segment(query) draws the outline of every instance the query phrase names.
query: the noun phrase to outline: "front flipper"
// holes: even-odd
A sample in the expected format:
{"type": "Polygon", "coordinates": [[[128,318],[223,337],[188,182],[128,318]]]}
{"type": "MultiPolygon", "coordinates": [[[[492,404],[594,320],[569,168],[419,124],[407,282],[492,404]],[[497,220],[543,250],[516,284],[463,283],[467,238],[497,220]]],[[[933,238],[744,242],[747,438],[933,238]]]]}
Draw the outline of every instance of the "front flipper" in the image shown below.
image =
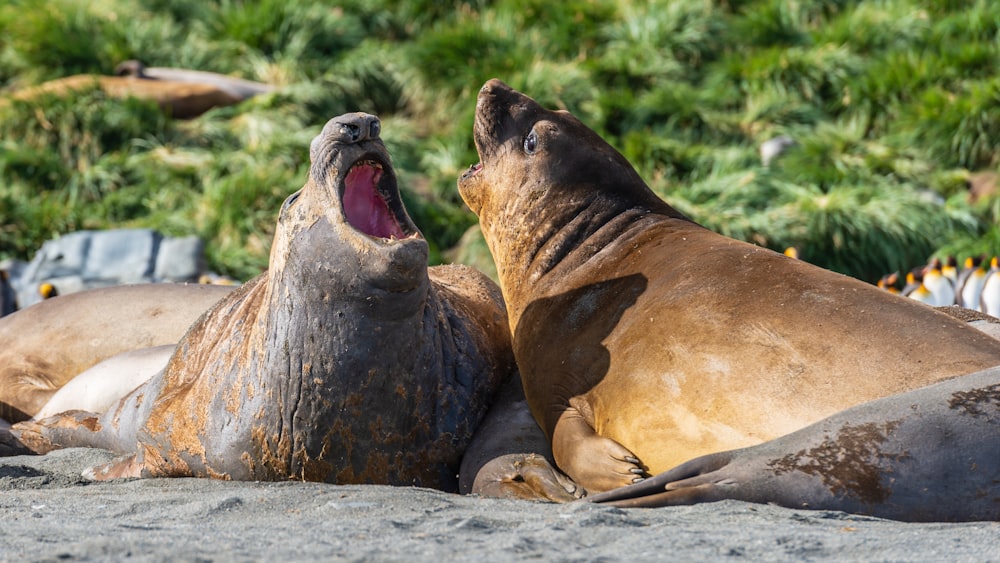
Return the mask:
{"type": "Polygon", "coordinates": [[[731,483],[729,479],[720,475],[720,471],[726,468],[734,457],[734,451],[727,451],[696,458],[636,484],[614,489],[583,499],[587,502],[606,504],[619,507],[655,507],[693,504],[731,498],[722,494],[722,488],[731,483]]]}
{"type": "Polygon", "coordinates": [[[555,502],[569,502],[580,498],[585,495],[585,491],[559,472],[542,456],[534,454],[510,454],[493,459],[481,468],[476,476],[471,492],[488,497],[533,500],[549,500],[555,502]]]}
{"type": "Polygon", "coordinates": [[[616,441],[599,435],[581,413],[575,407],[568,407],[559,417],[555,425],[552,438],[552,450],[557,465],[575,481],[589,491],[605,491],[642,481],[648,475],[646,469],[634,454],[616,441]]]}
{"type": "Polygon", "coordinates": [[[23,444],[35,453],[44,454],[54,450],[70,447],[96,447],[120,452],[120,439],[106,431],[101,415],[85,411],[68,411],[60,414],[39,420],[24,421],[11,426],[11,433],[23,444]]]}

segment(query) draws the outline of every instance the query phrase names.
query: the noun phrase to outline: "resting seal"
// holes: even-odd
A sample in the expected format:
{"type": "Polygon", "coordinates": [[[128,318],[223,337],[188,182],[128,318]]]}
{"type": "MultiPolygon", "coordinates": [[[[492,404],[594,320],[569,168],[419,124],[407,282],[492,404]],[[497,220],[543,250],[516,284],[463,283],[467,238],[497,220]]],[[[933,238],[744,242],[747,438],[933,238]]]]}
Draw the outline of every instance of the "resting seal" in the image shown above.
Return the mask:
{"type": "Polygon", "coordinates": [[[1000,365],[1000,342],[930,307],[886,293],[873,286],[707,230],[682,215],[654,194],[623,156],[569,113],[551,111],[494,79],[479,92],[473,136],[481,159],[458,180],[459,192],[478,217],[495,262],[507,306],[514,349],[531,412],[550,439],[557,466],[592,493],[631,483],[649,472],[659,473],[695,456],[753,445],[791,432],[856,404],[921,387],[939,380],[1000,365]]]}
{"type": "Polygon", "coordinates": [[[96,289],[52,298],[0,318],[0,419],[15,422],[33,417],[56,391],[81,372],[110,357],[129,350],[176,343],[202,314],[231,291],[232,287],[177,284],[140,284],[96,289]]]}
{"type": "Polygon", "coordinates": [[[614,504],[621,507],[682,505],[730,499],[777,504],[788,507],[844,511],[906,521],[951,521],[1000,520],[1000,368],[993,368],[852,407],[791,434],[752,447],[699,457],[644,482],[590,497],[588,501],[614,504]]]}
{"type": "Polygon", "coordinates": [[[176,346],[171,344],[126,351],[111,357],[82,372],[71,379],[57,391],[51,397],[32,418],[41,419],[56,415],[69,410],[82,410],[101,413],[107,410],[128,393],[164,369],[176,346]]]}
{"type": "Polygon", "coordinates": [[[139,60],[128,60],[117,65],[115,69],[115,75],[151,80],[159,80],[207,85],[220,89],[239,99],[244,100],[253,96],[274,91],[274,87],[268,84],[248,80],[213,72],[167,67],[147,67],[139,60]]]}
{"type": "MultiPolygon", "coordinates": [[[[238,104],[243,98],[215,85],[168,80],[150,80],[126,76],[108,76],[84,74],[61,78],[18,90],[8,95],[10,100],[31,101],[47,95],[66,96],[93,88],[99,88],[109,96],[115,98],[125,98],[132,97],[155,102],[167,115],[179,119],[190,119],[198,116],[213,108],[238,104]]],[[[10,103],[6,100],[0,100],[0,106],[10,103]]]]}
{"type": "Polygon", "coordinates": [[[14,435],[37,453],[64,446],[95,446],[131,454],[96,472],[97,477],[136,476],[193,476],[240,480],[303,480],[342,483],[406,484],[456,490],[460,458],[496,391],[515,369],[500,291],[484,275],[464,266],[427,267],[428,246],[403,208],[390,158],[379,136],[380,120],[368,114],[350,114],[330,120],[309,149],[312,163],[307,184],[282,204],[271,252],[269,270],[228,295],[196,323],[180,341],[164,372],[155,376],[102,415],[80,411],[13,426],[14,435]]]}

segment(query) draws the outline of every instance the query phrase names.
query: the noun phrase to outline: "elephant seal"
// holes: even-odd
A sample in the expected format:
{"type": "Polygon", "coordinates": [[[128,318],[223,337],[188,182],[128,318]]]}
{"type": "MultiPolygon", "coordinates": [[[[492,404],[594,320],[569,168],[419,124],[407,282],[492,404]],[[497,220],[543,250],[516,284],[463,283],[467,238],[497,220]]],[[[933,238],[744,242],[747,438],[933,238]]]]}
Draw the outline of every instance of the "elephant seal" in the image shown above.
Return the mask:
{"type": "Polygon", "coordinates": [[[0,319],[0,419],[15,422],[31,418],[69,380],[101,361],[129,350],[176,343],[202,314],[231,291],[232,287],[162,283],[119,286],[90,290],[51,298],[15,312],[0,319]]]}
{"type": "Polygon", "coordinates": [[[244,99],[222,88],[210,84],[186,82],[170,80],[149,80],[125,76],[110,76],[83,74],[61,78],[18,90],[8,95],[6,100],[0,100],[0,108],[13,100],[30,102],[44,96],[67,96],[94,88],[99,88],[110,97],[123,99],[130,97],[153,101],[169,116],[178,119],[190,119],[198,116],[213,108],[237,104],[244,99]]]}
{"type": "Polygon", "coordinates": [[[519,376],[514,376],[505,383],[476,432],[472,442],[463,457],[459,477],[459,493],[474,493],[486,497],[567,502],[583,497],[587,492],[555,469],[547,439],[532,416],[526,401],[519,376]]]}
{"type": "Polygon", "coordinates": [[[69,410],[82,410],[91,412],[102,413],[131,391],[163,370],[177,346],[172,344],[168,344],[122,352],[103,361],[75,376],[55,392],[52,396],[32,418],[43,419],[69,410]]]}
{"type": "Polygon", "coordinates": [[[460,458],[497,389],[515,371],[504,307],[498,288],[480,273],[463,266],[427,267],[428,245],[404,210],[388,153],[379,136],[381,122],[374,116],[357,112],[331,119],[310,145],[311,167],[305,187],[288,197],[280,210],[268,271],[228,295],[197,321],[180,341],[164,372],[155,376],[102,415],[79,410],[12,426],[13,434],[39,454],[57,447],[94,446],[128,454],[108,466],[94,469],[94,477],[143,476],[192,476],[239,480],[303,480],[336,483],[373,483],[423,486],[456,491],[460,458]]]}
{"type": "Polygon", "coordinates": [[[473,135],[481,159],[458,179],[459,193],[477,216],[495,262],[508,312],[514,350],[530,410],[550,440],[556,465],[591,493],[634,482],[699,455],[754,445],[789,433],[852,406],[1000,364],[1000,342],[926,305],[889,294],[869,284],[704,229],[657,197],[622,155],[568,112],[549,110],[497,80],[490,80],[479,91],[473,135]]]}
{"type": "Polygon", "coordinates": [[[207,85],[217,88],[243,100],[259,94],[269,93],[276,89],[271,85],[212,72],[168,67],[147,67],[139,60],[127,60],[116,66],[115,71],[115,76],[126,76],[149,80],[160,80],[207,85]]]}
{"type": "Polygon", "coordinates": [[[593,496],[586,500],[624,507],[681,505],[730,499],[782,505],[786,507],[844,511],[906,521],[1000,521],[1000,369],[996,367],[852,407],[788,435],[751,447],[699,457],[644,482],[593,496]]]}

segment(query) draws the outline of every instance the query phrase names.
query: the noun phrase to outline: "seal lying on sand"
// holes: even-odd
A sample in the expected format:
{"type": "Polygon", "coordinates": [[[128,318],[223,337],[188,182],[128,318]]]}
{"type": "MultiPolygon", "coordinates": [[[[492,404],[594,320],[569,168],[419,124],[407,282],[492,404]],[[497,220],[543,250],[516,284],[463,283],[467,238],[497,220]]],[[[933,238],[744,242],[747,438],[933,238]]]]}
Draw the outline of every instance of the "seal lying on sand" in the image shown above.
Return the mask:
{"type": "Polygon", "coordinates": [[[111,357],[82,372],[68,381],[46,402],[33,418],[42,419],[72,410],[82,410],[98,413],[103,413],[134,389],[145,382],[164,369],[177,345],[163,345],[126,351],[111,357]]]}
{"type": "Polygon", "coordinates": [[[403,208],[389,156],[379,137],[380,120],[368,114],[350,114],[330,120],[310,147],[312,164],[308,182],[282,205],[270,258],[270,270],[228,295],[195,324],[182,339],[165,369],[102,415],[79,411],[13,426],[14,435],[38,453],[65,446],[94,446],[132,454],[96,471],[97,476],[200,476],[242,480],[298,479],[336,483],[410,484],[456,491],[460,457],[499,386],[513,373],[514,365],[502,299],[495,285],[476,271],[460,266],[427,267],[428,247],[403,208]]]}
{"type": "Polygon", "coordinates": [[[52,298],[0,318],[0,419],[15,422],[31,418],[70,379],[105,359],[129,350],[176,343],[202,314],[231,291],[232,287],[176,284],[142,284],[95,289],[52,298]]]}
{"type": "Polygon", "coordinates": [[[590,492],[607,490],[668,469],[695,456],[753,445],[791,432],[860,403],[921,387],[939,380],[1000,365],[1000,342],[930,307],[892,295],[873,286],[704,229],[663,202],[646,185],[625,158],[569,113],[551,111],[494,79],[479,92],[473,136],[482,162],[471,167],[459,180],[460,195],[477,215],[496,264],[509,316],[515,354],[532,414],[550,439],[557,466],[590,492]]]}
{"type": "Polygon", "coordinates": [[[752,447],[699,457],[644,482],[596,495],[587,500],[624,507],[681,505],[730,499],[777,504],[788,507],[844,511],[907,521],[953,521],[1000,520],[1000,368],[992,368],[908,392],[887,397],[847,409],[791,434],[752,447]]]}

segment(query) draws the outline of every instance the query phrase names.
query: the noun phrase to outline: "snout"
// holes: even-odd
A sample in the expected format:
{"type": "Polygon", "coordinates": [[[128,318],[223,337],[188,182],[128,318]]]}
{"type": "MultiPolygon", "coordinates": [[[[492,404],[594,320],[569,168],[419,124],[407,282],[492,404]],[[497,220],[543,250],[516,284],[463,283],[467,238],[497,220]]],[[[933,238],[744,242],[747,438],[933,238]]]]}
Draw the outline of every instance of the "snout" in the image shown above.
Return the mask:
{"type": "Polygon", "coordinates": [[[513,94],[521,95],[505,83],[497,78],[489,79],[481,88],[478,97],[481,102],[485,98],[500,96],[509,96],[513,94]]]}
{"type": "Polygon", "coordinates": [[[505,122],[509,121],[511,106],[521,94],[513,89],[503,82],[495,78],[486,82],[481,88],[477,98],[476,113],[473,131],[473,138],[482,161],[489,160],[501,141],[501,133],[505,122]]]}
{"type": "Polygon", "coordinates": [[[350,144],[379,139],[381,127],[380,120],[377,116],[365,113],[358,112],[343,115],[332,119],[325,125],[321,135],[330,141],[339,143],[350,144]]]}

